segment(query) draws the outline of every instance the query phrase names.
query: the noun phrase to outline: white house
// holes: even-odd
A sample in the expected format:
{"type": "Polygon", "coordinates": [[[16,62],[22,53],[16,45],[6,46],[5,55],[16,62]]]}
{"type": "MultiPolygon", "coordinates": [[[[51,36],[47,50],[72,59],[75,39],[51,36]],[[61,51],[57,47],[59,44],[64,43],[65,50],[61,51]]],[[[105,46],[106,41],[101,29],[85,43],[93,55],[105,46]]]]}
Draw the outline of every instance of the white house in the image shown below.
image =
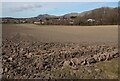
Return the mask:
{"type": "Polygon", "coordinates": [[[34,24],[41,24],[41,22],[34,22],[34,24]]]}
{"type": "Polygon", "coordinates": [[[72,21],[70,21],[69,24],[73,25],[75,23],[72,21]]]}
{"type": "Polygon", "coordinates": [[[87,22],[95,22],[95,19],[87,19],[87,22]]]}

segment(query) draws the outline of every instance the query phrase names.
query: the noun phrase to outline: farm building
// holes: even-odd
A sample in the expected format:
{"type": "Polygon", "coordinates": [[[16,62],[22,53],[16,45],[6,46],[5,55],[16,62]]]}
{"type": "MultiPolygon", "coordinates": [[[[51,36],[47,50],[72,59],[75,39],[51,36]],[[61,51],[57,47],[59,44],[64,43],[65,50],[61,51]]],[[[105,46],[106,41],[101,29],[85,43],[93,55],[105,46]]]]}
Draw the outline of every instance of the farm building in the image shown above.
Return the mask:
{"type": "Polygon", "coordinates": [[[95,19],[87,19],[87,22],[95,22],[95,19]]]}

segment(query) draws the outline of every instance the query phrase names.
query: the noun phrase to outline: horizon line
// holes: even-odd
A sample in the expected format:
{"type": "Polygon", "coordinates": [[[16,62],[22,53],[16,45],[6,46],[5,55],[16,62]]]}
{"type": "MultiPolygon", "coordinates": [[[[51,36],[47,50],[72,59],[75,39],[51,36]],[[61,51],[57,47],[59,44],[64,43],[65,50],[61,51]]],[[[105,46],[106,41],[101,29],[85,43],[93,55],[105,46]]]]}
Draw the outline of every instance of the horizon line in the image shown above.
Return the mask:
{"type": "Polygon", "coordinates": [[[1,18],[31,18],[36,17],[40,15],[45,15],[45,14],[49,15],[53,16],[52,15],[57,17],[66,15],[67,14],[74,13],[78,13],[79,14],[85,12],[90,11],[101,8],[118,8],[116,7],[100,7],[92,9],[79,12],[70,12],[59,15],[55,14],[49,14],[47,13],[43,14],[39,14],[35,16],[27,17],[18,17],[6,16],[2,17],[4,16],[0,17],[1,18]]]}

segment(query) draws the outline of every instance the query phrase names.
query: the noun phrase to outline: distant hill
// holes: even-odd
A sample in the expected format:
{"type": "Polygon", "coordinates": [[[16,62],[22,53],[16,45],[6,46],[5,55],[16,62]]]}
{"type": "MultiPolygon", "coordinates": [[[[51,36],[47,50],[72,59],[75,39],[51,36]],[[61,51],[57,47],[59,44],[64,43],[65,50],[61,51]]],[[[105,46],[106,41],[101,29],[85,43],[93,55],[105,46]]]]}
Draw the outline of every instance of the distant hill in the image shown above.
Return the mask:
{"type": "MultiPolygon", "coordinates": [[[[6,19],[7,19],[12,22],[14,19],[14,22],[20,20],[24,20],[26,22],[32,23],[36,21],[38,22],[40,20],[45,21],[43,22],[47,22],[44,24],[52,24],[59,25],[64,24],[62,25],[67,25],[71,24],[69,22],[73,23],[73,25],[79,25],[86,24],[84,25],[89,24],[93,25],[91,24],[97,25],[98,23],[98,25],[101,24],[117,24],[118,12],[118,8],[116,7],[117,8],[106,7],[102,7],[100,8],[99,8],[83,12],[79,13],[70,13],[60,16],[51,15],[47,14],[41,14],[35,17],[29,18],[10,18],[12,17],[1,18],[3,19],[3,23],[5,18],[6,19]],[[93,19],[96,21],[93,23],[91,23],[93,24],[87,22],[87,19],[93,19]]],[[[9,22],[7,21],[5,21],[5,22],[9,22]]],[[[17,23],[19,23],[18,21],[17,23]]]]}
{"type": "Polygon", "coordinates": [[[54,15],[44,14],[41,15],[41,14],[36,17],[37,18],[44,19],[45,18],[56,17],[54,15]]]}
{"type": "Polygon", "coordinates": [[[70,18],[72,16],[79,16],[79,13],[69,13],[64,15],[62,15],[66,18],[70,18]]]}
{"type": "Polygon", "coordinates": [[[79,19],[95,19],[96,21],[96,23],[107,24],[117,24],[118,19],[117,21],[118,15],[118,8],[113,8],[105,7],[101,7],[103,8],[98,8],[93,10],[81,13],[82,14],[83,14],[82,18],[80,15],[79,19]]]}

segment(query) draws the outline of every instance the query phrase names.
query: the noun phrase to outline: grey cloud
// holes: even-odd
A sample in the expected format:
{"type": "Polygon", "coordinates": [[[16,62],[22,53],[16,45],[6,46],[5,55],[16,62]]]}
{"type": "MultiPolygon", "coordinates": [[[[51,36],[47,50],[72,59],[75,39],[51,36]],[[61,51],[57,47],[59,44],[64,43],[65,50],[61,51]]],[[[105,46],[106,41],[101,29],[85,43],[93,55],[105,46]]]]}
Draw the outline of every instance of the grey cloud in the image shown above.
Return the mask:
{"type": "Polygon", "coordinates": [[[29,10],[33,10],[37,8],[42,8],[42,6],[38,4],[23,4],[15,8],[12,8],[11,11],[14,12],[19,12],[29,10]]]}

